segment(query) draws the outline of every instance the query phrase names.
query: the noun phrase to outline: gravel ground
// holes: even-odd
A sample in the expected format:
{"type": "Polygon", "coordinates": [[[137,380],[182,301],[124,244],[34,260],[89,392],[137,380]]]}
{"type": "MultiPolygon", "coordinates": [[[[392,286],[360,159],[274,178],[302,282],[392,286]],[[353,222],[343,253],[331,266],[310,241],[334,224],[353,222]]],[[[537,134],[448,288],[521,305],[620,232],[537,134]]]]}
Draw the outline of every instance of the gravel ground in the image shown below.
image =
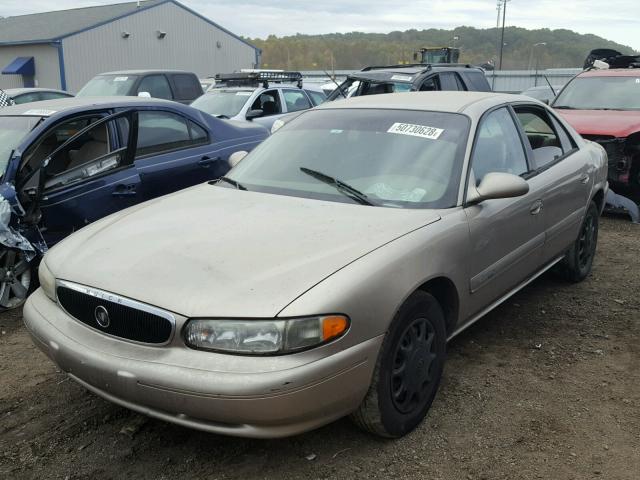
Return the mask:
{"type": "Polygon", "coordinates": [[[208,479],[422,478],[439,479],[640,479],[640,228],[620,219],[602,220],[598,251],[592,276],[580,285],[570,285],[546,274],[451,342],[443,383],[427,419],[416,431],[401,440],[385,441],[363,434],[345,419],[310,433],[287,439],[266,441],[230,438],[189,430],[144,417],[106,402],[67,379],[31,342],[22,324],[20,311],[0,314],[0,478],[77,479],[137,478],[146,479],[197,478],[208,479]]]}

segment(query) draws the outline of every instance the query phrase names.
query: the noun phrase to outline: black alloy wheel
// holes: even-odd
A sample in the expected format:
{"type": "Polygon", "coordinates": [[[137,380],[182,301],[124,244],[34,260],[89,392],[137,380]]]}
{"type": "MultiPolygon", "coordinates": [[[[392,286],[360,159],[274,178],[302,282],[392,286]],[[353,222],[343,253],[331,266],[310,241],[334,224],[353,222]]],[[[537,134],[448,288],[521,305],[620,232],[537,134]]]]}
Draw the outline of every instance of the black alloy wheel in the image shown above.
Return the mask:
{"type": "Polygon", "coordinates": [[[31,265],[26,259],[24,252],[10,249],[2,249],[0,252],[0,310],[7,310],[17,308],[23,305],[26,300],[32,284],[31,265]]]}

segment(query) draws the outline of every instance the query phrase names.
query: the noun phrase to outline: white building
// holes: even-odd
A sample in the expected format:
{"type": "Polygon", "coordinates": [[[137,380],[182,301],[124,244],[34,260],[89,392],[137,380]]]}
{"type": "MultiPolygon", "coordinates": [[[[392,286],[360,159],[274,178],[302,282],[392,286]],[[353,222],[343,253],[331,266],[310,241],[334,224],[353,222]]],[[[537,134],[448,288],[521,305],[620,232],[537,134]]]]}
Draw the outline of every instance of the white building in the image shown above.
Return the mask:
{"type": "Polygon", "coordinates": [[[248,68],[258,68],[260,63],[260,50],[241,38],[175,0],[149,0],[142,1],[0,18],[0,88],[35,86],[77,91],[93,76],[102,72],[127,69],[177,69],[191,71],[202,77],[248,68]]]}

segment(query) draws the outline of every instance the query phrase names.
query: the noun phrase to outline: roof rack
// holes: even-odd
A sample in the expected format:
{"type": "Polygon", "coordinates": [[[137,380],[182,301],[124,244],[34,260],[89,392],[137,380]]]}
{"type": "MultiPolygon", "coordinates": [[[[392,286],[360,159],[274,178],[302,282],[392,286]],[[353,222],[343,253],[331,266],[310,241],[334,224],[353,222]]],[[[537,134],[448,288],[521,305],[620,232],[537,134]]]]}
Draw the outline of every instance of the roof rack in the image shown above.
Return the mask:
{"type": "Polygon", "coordinates": [[[296,83],[298,88],[302,88],[302,84],[303,78],[301,72],[273,71],[261,71],[257,72],[241,72],[225,74],[215,74],[216,84],[220,83],[226,86],[259,86],[261,83],[264,88],[268,88],[270,82],[279,83],[296,83]]]}
{"type": "Polygon", "coordinates": [[[400,68],[413,67],[422,67],[424,71],[430,70],[434,67],[453,67],[474,68],[474,66],[470,64],[454,63],[437,63],[433,64],[417,63],[411,64],[403,64],[380,66],[372,66],[366,67],[361,70],[362,72],[367,71],[382,69],[400,68]]]}

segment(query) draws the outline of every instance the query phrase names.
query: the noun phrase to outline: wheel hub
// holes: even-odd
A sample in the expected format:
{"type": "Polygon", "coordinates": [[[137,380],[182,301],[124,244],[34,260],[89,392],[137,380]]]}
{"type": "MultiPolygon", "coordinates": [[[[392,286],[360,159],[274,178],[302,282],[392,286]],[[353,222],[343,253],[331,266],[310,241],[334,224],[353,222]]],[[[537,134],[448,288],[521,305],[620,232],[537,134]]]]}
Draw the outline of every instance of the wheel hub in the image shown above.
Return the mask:
{"type": "Polygon", "coordinates": [[[401,337],[395,352],[391,380],[392,399],[396,408],[403,413],[409,413],[421,406],[433,387],[432,382],[432,367],[436,358],[435,347],[435,332],[430,322],[423,317],[415,320],[406,328],[401,337]]]}

